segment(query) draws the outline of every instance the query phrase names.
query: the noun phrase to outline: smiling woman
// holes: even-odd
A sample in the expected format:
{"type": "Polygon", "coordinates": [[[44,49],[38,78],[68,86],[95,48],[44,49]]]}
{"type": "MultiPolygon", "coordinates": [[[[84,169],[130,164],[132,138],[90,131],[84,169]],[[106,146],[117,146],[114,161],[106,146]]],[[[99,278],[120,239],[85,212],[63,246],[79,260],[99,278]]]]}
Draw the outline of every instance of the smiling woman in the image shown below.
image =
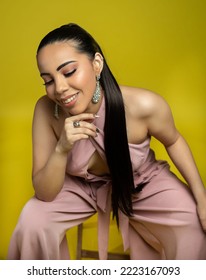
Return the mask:
{"type": "Polygon", "coordinates": [[[65,234],[68,229],[81,223],[97,212],[99,219],[99,259],[107,259],[107,249],[110,212],[112,211],[122,234],[125,249],[130,249],[130,259],[206,259],[206,193],[191,152],[188,145],[176,128],[169,105],[160,95],[144,89],[118,85],[98,44],[89,33],[76,24],[67,24],[52,31],[45,36],[38,47],[37,61],[40,74],[44,81],[46,89],[46,96],[41,97],[36,104],[33,122],[33,167],[32,174],[35,196],[25,205],[11,240],[8,259],[69,259],[65,234]],[[153,137],[163,144],[171,159],[181,173],[188,185],[185,184],[172,173],[166,161],[156,160],[154,152],[150,147],[150,141],[153,137]]]}
{"type": "Polygon", "coordinates": [[[92,62],[88,59],[87,55],[78,52],[77,53],[73,43],[59,43],[51,44],[46,47],[44,47],[37,53],[37,59],[41,77],[43,78],[48,97],[54,101],[57,105],[63,106],[65,113],[72,115],[76,115],[82,112],[90,111],[91,112],[95,111],[96,107],[91,111],[89,104],[92,98],[92,94],[95,90],[96,80],[100,72],[103,65],[102,56],[96,53],[95,58],[92,62]],[[53,60],[48,59],[52,54],[53,60]],[[61,50],[60,54],[55,50],[61,50]],[[93,77],[93,84],[91,81],[93,77]],[[88,96],[88,98],[84,98],[88,96]]]}

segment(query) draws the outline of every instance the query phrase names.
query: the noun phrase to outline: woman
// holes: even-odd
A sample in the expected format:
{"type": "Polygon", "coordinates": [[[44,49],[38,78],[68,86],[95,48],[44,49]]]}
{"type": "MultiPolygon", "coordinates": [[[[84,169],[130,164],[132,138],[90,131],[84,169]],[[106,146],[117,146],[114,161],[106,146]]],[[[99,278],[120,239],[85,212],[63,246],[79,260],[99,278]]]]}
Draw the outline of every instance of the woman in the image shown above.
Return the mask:
{"type": "Polygon", "coordinates": [[[24,207],[10,244],[8,259],[69,259],[65,234],[68,229],[81,223],[98,211],[99,243],[99,251],[100,259],[106,259],[110,213],[112,209],[121,231],[125,249],[130,248],[130,259],[206,259],[206,192],[187,143],[176,129],[169,106],[161,96],[147,90],[123,86],[119,87],[108,66],[100,48],[92,36],[76,24],[68,24],[52,31],[43,38],[37,50],[37,61],[40,74],[44,81],[47,95],[39,99],[36,105],[33,122],[33,184],[36,195],[24,207]],[[151,136],[157,138],[165,147],[170,157],[185,179],[189,188],[174,175],[165,161],[157,161],[150,147],[151,136]]]}

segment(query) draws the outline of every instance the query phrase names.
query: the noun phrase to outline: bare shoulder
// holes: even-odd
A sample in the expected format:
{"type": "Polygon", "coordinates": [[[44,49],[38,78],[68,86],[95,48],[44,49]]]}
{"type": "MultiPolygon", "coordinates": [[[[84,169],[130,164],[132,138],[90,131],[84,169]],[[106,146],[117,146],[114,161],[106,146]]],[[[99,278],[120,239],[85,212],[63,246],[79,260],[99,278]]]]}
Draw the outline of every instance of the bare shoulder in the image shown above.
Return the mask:
{"type": "Polygon", "coordinates": [[[40,112],[41,110],[42,114],[50,116],[54,115],[54,111],[55,105],[53,101],[51,100],[45,95],[45,96],[40,97],[37,101],[35,107],[35,112],[40,112]]]}
{"type": "Polygon", "coordinates": [[[54,113],[55,103],[46,96],[41,96],[36,103],[34,111],[33,121],[33,125],[34,131],[39,131],[39,128],[41,128],[41,130],[49,131],[51,128],[54,129],[55,123],[56,122],[55,120],[54,113]]]}
{"type": "Polygon", "coordinates": [[[54,116],[55,110],[55,103],[51,100],[45,95],[45,96],[40,97],[37,102],[35,108],[33,122],[33,126],[35,131],[39,131],[39,128],[42,132],[42,134],[44,133],[51,134],[49,135],[54,134],[56,138],[59,138],[62,128],[64,124],[65,116],[62,110],[59,107],[58,115],[59,113],[59,117],[58,119],[54,116]]]}
{"type": "Polygon", "coordinates": [[[161,108],[161,110],[168,109],[168,105],[164,98],[160,95],[150,90],[142,88],[123,86],[119,87],[121,88],[122,93],[125,104],[126,110],[127,110],[134,116],[139,117],[137,118],[142,118],[146,117],[150,115],[161,108]]]}
{"type": "Polygon", "coordinates": [[[43,122],[52,126],[52,127],[56,125],[57,121],[57,120],[54,115],[55,113],[55,103],[51,100],[45,95],[45,96],[40,97],[36,103],[34,113],[34,121],[36,118],[39,122],[40,119],[42,124],[43,122]]]}

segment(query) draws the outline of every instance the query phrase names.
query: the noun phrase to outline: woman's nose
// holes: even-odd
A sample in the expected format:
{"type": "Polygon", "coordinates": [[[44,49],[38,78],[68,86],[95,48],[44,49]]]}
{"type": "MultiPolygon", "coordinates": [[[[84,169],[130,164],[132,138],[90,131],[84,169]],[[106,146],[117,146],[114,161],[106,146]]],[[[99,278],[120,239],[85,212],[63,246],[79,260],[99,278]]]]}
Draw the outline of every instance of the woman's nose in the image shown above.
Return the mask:
{"type": "Polygon", "coordinates": [[[64,77],[60,77],[56,79],[55,83],[55,87],[56,93],[61,94],[68,90],[69,88],[69,86],[66,79],[64,77]]]}

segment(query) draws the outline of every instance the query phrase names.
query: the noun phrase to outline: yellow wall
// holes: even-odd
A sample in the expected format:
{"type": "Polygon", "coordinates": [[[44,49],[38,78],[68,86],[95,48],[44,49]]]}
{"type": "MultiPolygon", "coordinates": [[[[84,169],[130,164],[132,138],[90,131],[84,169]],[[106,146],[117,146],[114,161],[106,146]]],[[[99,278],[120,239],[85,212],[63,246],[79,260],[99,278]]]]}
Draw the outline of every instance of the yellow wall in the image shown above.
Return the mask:
{"type": "MultiPolygon", "coordinates": [[[[31,182],[31,123],[34,105],[37,98],[44,94],[44,89],[36,68],[35,55],[36,48],[42,36],[55,27],[70,22],[75,22],[83,26],[94,35],[99,42],[113,71],[120,83],[148,88],[157,92],[164,96],[171,105],[177,126],[187,139],[193,151],[204,182],[206,183],[205,162],[206,149],[205,142],[206,131],[205,126],[206,113],[205,106],[206,96],[205,92],[206,88],[206,38],[205,34],[206,18],[206,1],[200,0],[129,0],[125,1],[113,0],[98,1],[94,0],[80,0],[76,1],[62,0],[39,0],[31,1],[23,0],[13,1],[1,0],[0,19],[0,33],[1,39],[0,50],[0,134],[1,145],[0,150],[0,259],[5,259],[9,240],[21,209],[26,201],[33,193],[31,182]]],[[[156,148],[158,157],[168,158],[163,148],[154,141],[152,145],[156,148]]],[[[112,231],[110,242],[111,250],[119,246],[120,242],[112,231]]],[[[74,257],[76,230],[69,232],[72,251],[74,257]]]]}

